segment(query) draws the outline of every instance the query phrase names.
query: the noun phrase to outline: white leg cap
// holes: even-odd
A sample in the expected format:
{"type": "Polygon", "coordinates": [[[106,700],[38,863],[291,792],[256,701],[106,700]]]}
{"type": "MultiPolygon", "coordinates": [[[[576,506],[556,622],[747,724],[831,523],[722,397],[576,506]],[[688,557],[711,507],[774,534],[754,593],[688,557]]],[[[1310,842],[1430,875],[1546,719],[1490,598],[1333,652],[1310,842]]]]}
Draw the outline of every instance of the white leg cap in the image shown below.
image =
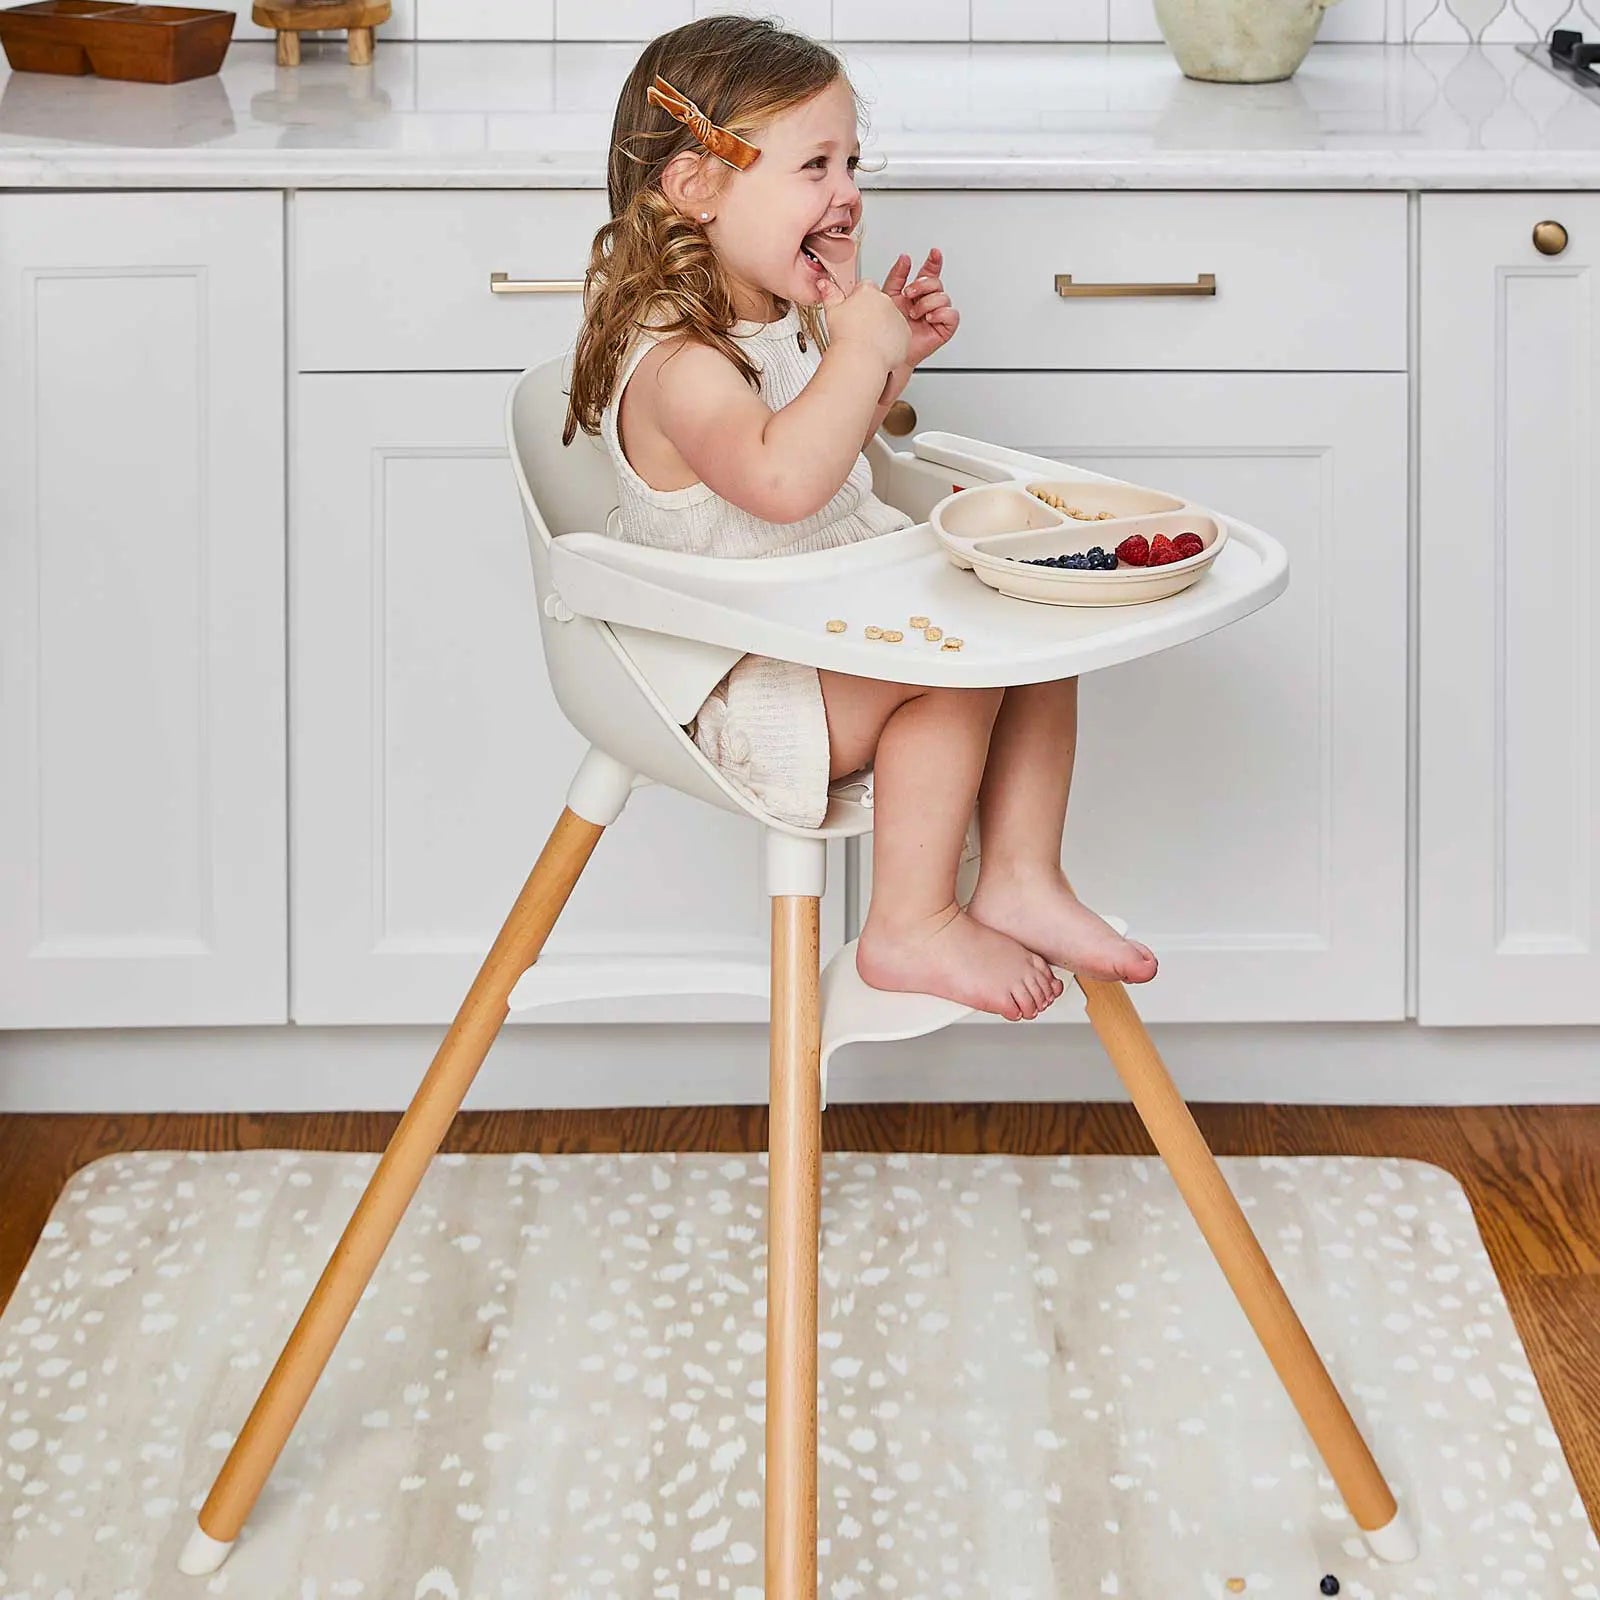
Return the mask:
{"type": "Polygon", "coordinates": [[[212,1538],[196,1525],[179,1559],[179,1569],[184,1575],[197,1576],[210,1575],[222,1566],[233,1546],[233,1541],[220,1541],[212,1538]]]}
{"type": "Polygon", "coordinates": [[[1363,1530],[1363,1535],[1372,1554],[1379,1560],[1393,1564],[1401,1564],[1414,1560],[1420,1551],[1414,1532],[1398,1510],[1390,1522],[1379,1529],[1363,1530]]]}

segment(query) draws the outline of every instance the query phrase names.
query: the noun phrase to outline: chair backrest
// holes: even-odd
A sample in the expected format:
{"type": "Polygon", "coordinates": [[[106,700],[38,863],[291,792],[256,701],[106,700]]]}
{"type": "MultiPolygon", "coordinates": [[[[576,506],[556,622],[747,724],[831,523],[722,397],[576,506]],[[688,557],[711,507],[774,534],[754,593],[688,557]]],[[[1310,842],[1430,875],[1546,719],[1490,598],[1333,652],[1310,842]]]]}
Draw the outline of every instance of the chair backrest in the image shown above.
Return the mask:
{"type": "Polygon", "coordinates": [[[564,716],[591,745],[641,775],[730,810],[761,817],[761,813],[732,788],[680,729],[737,653],[719,663],[713,651],[698,680],[680,670],[676,674],[678,692],[657,693],[652,683],[674,680],[673,640],[645,634],[624,641],[607,625],[563,612],[551,578],[550,540],[564,533],[604,530],[616,497],[616,479],[602,441],[580,431],[568,447],[560,440],[567,404],[565,361],[553,359],[528,370],[514,383],[505,407],[507,439],[524,514],[543,646],[552,690],[564,716]]]}

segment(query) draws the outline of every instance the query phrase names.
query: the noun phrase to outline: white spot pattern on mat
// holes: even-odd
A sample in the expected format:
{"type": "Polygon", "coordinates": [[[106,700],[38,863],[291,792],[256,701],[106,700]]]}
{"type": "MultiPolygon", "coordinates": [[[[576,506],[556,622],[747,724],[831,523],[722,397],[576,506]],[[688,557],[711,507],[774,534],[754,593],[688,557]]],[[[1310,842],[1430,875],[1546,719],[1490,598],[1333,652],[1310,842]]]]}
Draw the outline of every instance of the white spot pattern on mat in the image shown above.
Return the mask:
{"type": "MultiPolygon", "coordinates": [[[[1251,1594],[1310,1594],[1334,1571],[1348,1600],[1600,1600],[1600,1553],[1459,1184],[1424,1162],[1346,1158],[1225,1158],[1220,1164],[1423,1540],[1416,1564],[1385,1569],[1372,1560],[1163,1165],[1147,1158],[828,1154],[824,1159],[819,1348],[820,1593],[825,1599],[1221,1595],[1237,1573],[1251,1594]]],[[[230,1558],[202,1592],[240,1600],[349,1596],[422,1600],[687,1600],[697,1595],[761,1600],[766,1158],[709,1155],[451,1156],[433,1162],[230,1558]]],[[[0,1600],[161,1600],[202,1583],[174,1576],[196,1512],[377,1161],[377,1156],[260,1151],[109,1156],[80,1171],[63,1192],[0,1324],[0,1600]]]]}

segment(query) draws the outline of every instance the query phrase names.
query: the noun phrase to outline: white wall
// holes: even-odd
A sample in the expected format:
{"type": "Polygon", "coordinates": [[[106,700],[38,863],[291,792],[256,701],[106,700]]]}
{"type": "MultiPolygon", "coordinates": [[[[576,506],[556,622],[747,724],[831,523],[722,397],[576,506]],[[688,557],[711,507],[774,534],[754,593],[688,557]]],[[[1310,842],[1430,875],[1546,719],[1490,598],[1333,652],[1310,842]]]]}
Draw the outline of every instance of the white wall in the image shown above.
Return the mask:
{"type": "MultiPolygon", "coordinates": [[[[384,37],[433,39],[642,40],[702,15],[733,11],[775,16],[814,36],[839,40],[1050,41],[1159,41],[1153,0],[393,0],[393,19],[381,29],[384,37]]],[[[1558,23],[1593,33],[1600,29],[1600,0],[1336,0],[1324,21],[1320,38],[1358,42],[1515,42],[1544,36],[1558,23]]],[[[250,0],[231,0],[241,17],[237,38],[262,35],[249,20],[250,0]]]]}

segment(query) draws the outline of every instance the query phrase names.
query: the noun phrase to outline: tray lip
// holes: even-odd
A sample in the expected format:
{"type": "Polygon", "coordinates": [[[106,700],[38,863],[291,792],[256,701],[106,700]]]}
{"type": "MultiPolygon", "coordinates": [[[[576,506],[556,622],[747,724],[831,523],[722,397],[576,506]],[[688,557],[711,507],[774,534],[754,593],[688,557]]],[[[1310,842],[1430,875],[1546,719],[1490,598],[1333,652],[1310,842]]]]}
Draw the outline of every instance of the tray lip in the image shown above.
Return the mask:
{"type": "MultiPolygon", "coordinates": [[[[1179,576],[1184,580],[1155,597],[1141,597],[1136,590],[1143,585],[1131,584],[1120,585],[1103,598],[1048,599],[1032,594],[1023,594],[999,582],[990,583],[980,575],[980,569],[974,567],[974,576],[1008,599],[1030,604],[1113,608],[1122,605],[1152,604],[1182,593],[1204,577],[1204,566],[1184,573],[1175,573],[1178,563],[1171,563],[1153,570],[1165,580],[1170,573],[1179,576]],[[1112,592],[1126,597],[1121,599],[1110,598],[1112,592]]],[[[1042,578],[1029,580],[1065,590],[1083,588],[1086,594],[1095,586],[1090,580],[1112,577],[1120,574],[1070,571],[1053,574],[1048,574],[1042,578]],[[1083,586],[1075,582],[1062,580],[1087,580],[1083,586]]],[[[1005,574],[1006,567],[986,567],[997,578],[1005,574]]],[[[1139,573],[1145,569],[1130,569],[1139,573]]]]}
{"type": "MultiPolygon", "coordinates": [[[[1027,481],[1048,481],[1029,473],[957,490],[941,498],[928,512],[928,523],[944,550],[953,551],[973,566],[1010,564],[1008,558],[980,549],[979,545],[1003,538],[1032,536],[1069,527],[1114,529],[1147,521],[1151,518],[1188,514],[1205,519],[1216,528],[1216,537],[1201,553],[1154,568],[1125,567],[1099,572],[1037,569],[1044,581],[1088,579],[1129,584],[1159,581],[1156,575],[1203,571],[1227,543],[1229,535],[1226,517],[1208,507],[1165,491],[1153,491],[1181,501],[1177,507],[1090,523],[1067,517],[1041,500],[1040,505],[1061,519],[1052,527],[1002,531],[973,538],[949,533],[944,529],[941,512],[959,496],[982,495],[988,491],[1012,489],[1028,495],[1027,481]]],[[[1137,489],[1144,485],[1126,484],[1137,489]]]]}

